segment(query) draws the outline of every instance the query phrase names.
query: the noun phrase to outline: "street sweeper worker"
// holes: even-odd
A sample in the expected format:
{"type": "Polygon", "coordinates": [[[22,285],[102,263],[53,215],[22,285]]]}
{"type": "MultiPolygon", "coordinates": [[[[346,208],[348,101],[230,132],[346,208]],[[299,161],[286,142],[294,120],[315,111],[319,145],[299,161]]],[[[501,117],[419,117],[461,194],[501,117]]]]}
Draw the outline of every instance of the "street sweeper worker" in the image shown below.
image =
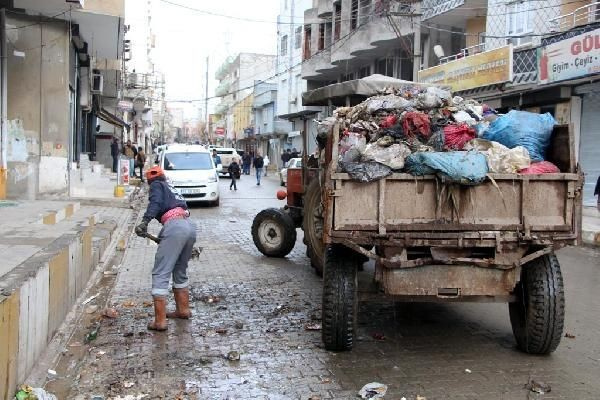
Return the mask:
{"type": "Polygon", "coordinates": [[[146,172],[147,181],[150,186],[149,193],[149,202],[141,223],[134,229],[137,235],[143,237],[147,235],[147,229],[149,222],[156,218],[163,226],[158,237],[160,241],[155,257],[154,267],[152,273],[152,293],[154,305],[155,317],[154,322],[148,323],[148,329],[152,330],[163,331],[167,329],[167,318],[189,319],[191,315],[189,304],[189,294],[187,268],[196,239],[196,225],[190,220],[187,204],[181,195],[171,186],[167,182],[163,170],[159,167],[153,167],[146,172]],[[166,308],[169,285],[171,277],[173,281],[173,291],[177,310],[167,314],[166,308]]]}

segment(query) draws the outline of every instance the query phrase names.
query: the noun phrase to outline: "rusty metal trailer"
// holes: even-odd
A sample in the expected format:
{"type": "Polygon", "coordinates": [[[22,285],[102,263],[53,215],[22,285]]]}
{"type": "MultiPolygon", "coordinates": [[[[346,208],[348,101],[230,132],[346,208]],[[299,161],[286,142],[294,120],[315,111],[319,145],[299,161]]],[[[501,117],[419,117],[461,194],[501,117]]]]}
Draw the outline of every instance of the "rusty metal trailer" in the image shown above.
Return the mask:
{"type": "Polygon", "coordinates": [[[401,301],[474,301],[507,302],[514,334],[519,347],[528,353],[544,354],[556,350],[562,336],[564,316],[564,295],[561,270],[554,252],[561,247],[579,244],[581,227],[581,190],[583,179],[576,163],[572,130],[567,126],[556,126],[546,158],[560,168],[561,173],[533,175],[509,174],[491,174],[484,183],[472,186],[445,183],[435,176],[416,177],[408,174],[396,173],[384,179],[369,183],[355,182],[345,173],[337,172],[339,128],[334,128],[332,143],[327,149],[329,162],[321,185],[324,214],[323,238],[326,248],[324,259],[323,321],[323,341],[328,350],[348,350],[352,347],[355,322],[357,318],[359,254],[375,260],[374,281],[381,292],[401,301]]]}

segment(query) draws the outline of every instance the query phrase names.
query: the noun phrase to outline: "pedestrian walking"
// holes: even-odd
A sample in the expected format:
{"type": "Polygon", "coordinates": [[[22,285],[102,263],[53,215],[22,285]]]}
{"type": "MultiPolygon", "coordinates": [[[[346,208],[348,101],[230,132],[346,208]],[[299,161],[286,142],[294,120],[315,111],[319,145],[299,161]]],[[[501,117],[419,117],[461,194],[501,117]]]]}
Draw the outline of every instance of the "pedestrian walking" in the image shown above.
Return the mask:
{"type": "Polygon", "coordinates": [[[257,154],[253,161],[253,165],[256,171],[257,186],[260,186],[261,177],[263,166],[264,168],[264,160],[260,153],[257,153],[257,154]]]}
{"type": "Polygon", "coordinates": [[[163,226],[158,237],[160,241],[155,257],[154,267],[152,273],[152,292],[154,307],[154,321],[148,324],[148,330],[167,331],[167,318],[189,319],[191,315],[189,304],[189,294],[187,268],[196,238],[196,225],[190,221],[188,207],[182,196],[171,186],[167,183],[163,170],[159,167],[152,167],[146,173],[146,178],[150,186],[149,195],[149,202],[141,223],[135,229],[136,234],[141,237],[146,237],[148,225],[154,218],[160,221],[163,226]],[[172,276],[176,308],[174,312],[167,313],[166,308],[169,284],[172,276]]]}
{"type": "Polygon", "coordinates": [[[234,191],[237,191],[237,187],[236,182],[240,175],[240,167],[236,159],[233,159],[228,168],[228,172],[231,178],[230,189],[231,191],[233,187],[234,191]]]}
{"type": "Polygon", "coordinates": [[[242,163],[243,173],[246,175],[250,175],[251,156],[250,155],[247,151],[242,157],[242,163]]]}
{"type": "Polygon", "coordinates": [[[118,138],[113,138],[113,142],[112,142],[110,147],[111,149],[111,156],[113,161],[112,168],[112,173],[116,173],[118,168],[119,154],[119,142],[118,138]]]}
{"type": "Polygon", "coordinates": [[[264,162],[264,169],[263,167],[264,172],[264,176],[267,177],[268,173],[268,167],[270,163],[270,161],[268,155],[265,155],[263,160],[264,162]]]}
{"type": "Polygon", "coordinates": [[[286,167],[288,162],[290,158],[288,152],[287,152],[284,150],[281,155],[282,167],[283,168],[285,168],[286,167]]]}
{"type": "Polygon", "coordinates": [[[287,166],[288,168],[289,162],[293,157],[291,150],[292,149],[287,149],[287,160],[285,166],[286,168],[287,166]]]}
{"type": "Polygon", "coordinates": [[[132,177],[135,175],[135,169],[134,171],[135,165],[135,159],[137,155],[137,150],[135,146],[133,146],[131,140],[128,140],[126,144],[123,149],[123,153],[125,156],[129,161],[129,176],[132,177]]]}
{"type": "Polygon", "coordinates": [[[599,212],[600,210],[600,177],[599,175],[595,188],[594,195],[599,197],[598,198],[597,203],[597,208],[599,212]]]}
{"type": "Polygon", "coordinates": [[[291,157],[289,158],[297,158],[299,157],[299,153],[296,148],[293,148],[291,152],[291,157]]]}
{"type": "Polygon", "coordinates": [[[140,147],[139,145],[138,150],[136,157],[136,168],[139,168],[139,177],[142,182],[144,182],[143,175],[143,169],[145,165],[146,161],[146,156],[141,145],[140,147]]]}
{"type": "Polygon", "coordinates": [[[218,167],[218,165],[222,165],[222,162],[220,157],[218,154],[216,149],[213,149],[212,156],[215,166],[216,167],[218,167]]]}

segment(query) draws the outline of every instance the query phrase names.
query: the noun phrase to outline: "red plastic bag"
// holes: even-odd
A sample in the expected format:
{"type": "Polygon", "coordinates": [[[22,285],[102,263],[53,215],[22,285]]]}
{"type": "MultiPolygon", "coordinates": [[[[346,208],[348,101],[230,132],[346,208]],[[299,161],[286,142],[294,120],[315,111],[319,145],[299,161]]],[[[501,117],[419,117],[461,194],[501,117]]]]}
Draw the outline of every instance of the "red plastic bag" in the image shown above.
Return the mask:
{"type": "Polygon", "coordinates": [[[474,129],[463,123],[458,125],[452,124],[445,126],[443,130],[444,132],[444,138],[445,148],[449,150],[462,150],[467,142],[468,142],[476,137],[476,134],[474,129]]]}
{"type": "Polygon", "coordinates": [[[523,169],[518,172],[521,174],[534,174],[555,173],[559,173],[560,169],[550,162],[546,161],[542,161],[540,162],[535,162],[530,165],[530,167],[523,169]]]}
{"type": "Polygon", "coordinates": [[[419,135],[427,139],[431,136],[431,129],[430,118],[427,114],[420,112],[407,112],[404,117],[403,124],[403,129],[405,136],[409,138],[414,136],[419,135]]]}
{"type": "Polygon", "coordinates": [[[398,121],[398,116],[394,114],[393,114],[386,117],[381,121],[380,126],[382,128],[390,128],[395,125],[398,121]]]}

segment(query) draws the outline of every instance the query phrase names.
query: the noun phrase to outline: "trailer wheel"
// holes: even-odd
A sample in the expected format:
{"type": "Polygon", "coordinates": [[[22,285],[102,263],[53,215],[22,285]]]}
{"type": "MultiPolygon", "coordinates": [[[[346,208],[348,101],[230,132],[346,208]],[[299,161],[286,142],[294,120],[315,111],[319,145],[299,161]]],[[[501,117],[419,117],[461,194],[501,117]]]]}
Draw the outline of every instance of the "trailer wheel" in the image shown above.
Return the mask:
{"type": "Polygon", "coordinates": [[[352,349],[353,343],[354,331],[358,308],[357,304],[357,261],[352,252],[342,246],[332,245],[327,248],[325,256],[325,263],[323,285],[322,310],[322,339],[326,349],[333,351],[344,351],[352,349]]]}
{"type": "Polygon", "coordinates": [[[304,243],[307,247],[306,254],[311,261],[311,265],[319,276],[323,276],[323,271],[325,251],[325,246],[323,242],[323,228],[324,224],[323,209],[321,201],[321,189],[318,179],[314,179],[308,186],[304,199],[304,215],[302,225],[304,232],[304,243]]]}
{"type": "Polygon", "coordinates": [[[562,338],[564,323],[565,303],[563,281],[559,263],[555,255],[551,254],[540,257],[523,266],[521,274],[521,280],[515,289],[517,301],[509,304],[510,319],[514,335],[518,346],[522,351],[532,354],[548,354],[556,350],[562,338]]]}
{"type": "Polygon", "coordinates": [[[284,257],[290,253],[294,246],[296,241],[296,229],[293,220],[287,213],[280,209],[271,208],[259,212],[254,219],[251,230],[254,243],[260,252],[269,257],[275,257],[279,258],[284,257]]]}

